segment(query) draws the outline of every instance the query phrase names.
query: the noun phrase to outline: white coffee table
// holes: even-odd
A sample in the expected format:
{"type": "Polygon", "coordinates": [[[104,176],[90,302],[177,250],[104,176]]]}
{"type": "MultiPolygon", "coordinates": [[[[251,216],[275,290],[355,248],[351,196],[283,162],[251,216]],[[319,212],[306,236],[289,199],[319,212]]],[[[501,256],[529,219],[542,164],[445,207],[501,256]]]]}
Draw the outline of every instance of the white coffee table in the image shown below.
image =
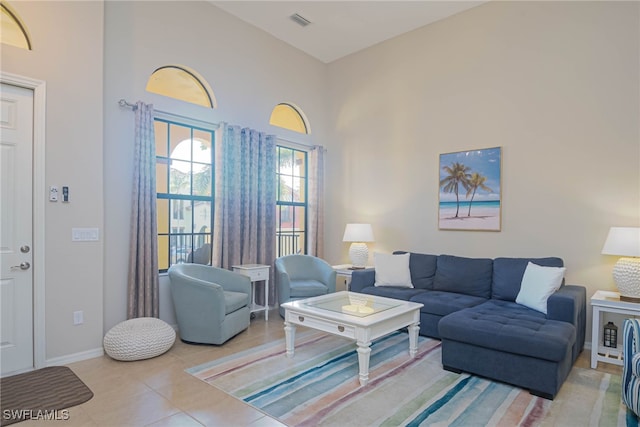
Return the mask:
{"type": "Polygon", "coordinates": [[[294,348],[296,325],[304,326],[336,335],[355,340],[357,344],[359,367],[359,380],[361,385],[367,385],[369,377],[369,362],[371,350],[371,341],[408,326],[409,338],[409,353],[411,357],[415,357],[417,350],[417,341],[419,329],[420,309],[423,304],[345,291],[311,298],[288,302],[281,305],[285,310],[285,325],[286,353],[287,357],[294,357],[294,348]]]}

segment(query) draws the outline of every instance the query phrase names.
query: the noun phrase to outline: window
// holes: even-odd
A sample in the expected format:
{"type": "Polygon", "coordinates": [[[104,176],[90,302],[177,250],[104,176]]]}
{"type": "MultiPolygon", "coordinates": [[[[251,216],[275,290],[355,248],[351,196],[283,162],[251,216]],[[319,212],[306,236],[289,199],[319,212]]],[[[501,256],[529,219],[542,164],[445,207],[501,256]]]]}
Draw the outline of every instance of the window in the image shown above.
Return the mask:
{"type": "Polygon", "coordinates": [[[209,108],[216,108],[215,98],[212,90],[204,78],[195,71],[182,66],[168,65],[155,70],[150,77],[147,83],[146,90],[149,92],[158,94],[209,108]]]}
{"type": "Polygon", "coordinates": [[[277,185],[276,220],[276,257],[307,252],[306,244],[307,214],[308,201],[307,194],[307,152],[282,146],[277,146],[277,169],[276,173],[277,185]]]}
{"type": "Polygon", "coordinates": [[[31,43],[27,32],[26,27],[17,14],[5,1],[0,3],[0,42],[28,50],[31,50],[31,43]]]}
{"type": "Polygon", "coordinates": [[[310,134],[308,123],[300,109],[289,103],[280,103],[272,111],[269,123],[272,125],[291,130],[299,133],[310,134]]]}
{"type": "Polygon", "coordinates": [[[213,177],[214,153],[213,149],[214,131],[156,118],[155,120],[156,162],[158,242],[158,258],[160,272],[166,272],[170,266],[177,263],[190,262],[209,264],[211,260],[211,248],[213,224],[213,177]]]}

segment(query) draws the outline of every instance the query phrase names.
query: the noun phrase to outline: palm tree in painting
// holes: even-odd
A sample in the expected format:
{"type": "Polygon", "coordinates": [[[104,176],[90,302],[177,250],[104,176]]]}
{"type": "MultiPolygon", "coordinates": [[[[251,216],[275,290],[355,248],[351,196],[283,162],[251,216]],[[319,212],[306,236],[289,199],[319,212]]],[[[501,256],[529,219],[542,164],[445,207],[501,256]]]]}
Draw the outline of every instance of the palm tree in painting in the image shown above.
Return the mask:
{"type": "Polygon", "coordinates": [[[456,197],[456,212],[455,216],[457,219],[459,212],[459,187],[461,186],[468,191],[469,187],[470,173],[469,175],[470,168],[461,163],[455,162],[448,166],[444,166],[443,169],[447,174],[446,178],[441,179],[439,184],[443,191],[450,193],[455,193],[456,197]]]}
{"type": "Polygon", "coordinates": [[[488,192],[492,192],[492,190],[484,184],[487,178],[487,177],[483,176],[476,172],[474,172],[471,176],[468,182],[468,185],[466,197],[468,197],[471,193],[471,199],[469,205],[468,216],[470,216],[471,208],[473,201],[475,195],[478,188],[488,192]]]}

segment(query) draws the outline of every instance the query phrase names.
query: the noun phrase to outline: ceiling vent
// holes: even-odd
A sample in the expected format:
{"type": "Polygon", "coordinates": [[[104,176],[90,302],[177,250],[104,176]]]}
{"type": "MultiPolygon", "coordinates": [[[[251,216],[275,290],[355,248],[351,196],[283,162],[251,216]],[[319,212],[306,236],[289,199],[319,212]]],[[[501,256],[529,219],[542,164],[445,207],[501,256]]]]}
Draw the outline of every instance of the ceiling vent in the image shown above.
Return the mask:
{"type": "Polygon", "coordinates": [[[311,23],[312,22],[308,20],[302,16],[296,13],[292,15],[289,18],[298,24],[303,27],[305,27],[311,23]]]}

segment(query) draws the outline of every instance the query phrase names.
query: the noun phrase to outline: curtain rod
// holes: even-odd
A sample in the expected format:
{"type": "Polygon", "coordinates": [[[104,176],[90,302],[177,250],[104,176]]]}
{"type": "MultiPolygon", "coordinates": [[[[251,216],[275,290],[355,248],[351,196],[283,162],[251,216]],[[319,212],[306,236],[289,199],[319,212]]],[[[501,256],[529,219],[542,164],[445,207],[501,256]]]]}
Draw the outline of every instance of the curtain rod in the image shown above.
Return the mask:
{"type": "MultiPolygon", "coordinates": [[[[326,148],[320,145],[315,145],[307,144],[283,138],[276,136],[276,139],[280,140],[292,145],[297,146],[300,148],[311,149],[318,147],[324,151],[326,151],[326,148]]],[[[134,112],[137,108],[137,105],[126,101],[124,98],[123,98],[118,101],[118,106],[125,108],[131,108],[134,112]]],[[[160,110],[155,110],[159,113],[168,115],[176,117],[181,117],[186,119],[190,119],[189,118],[172,113],[168,113],[160,110]]]]}
{"type": "Polygon", "coordinates": [[[137,108],[138,107],[134,104],[128,102],[124,99],[120,99],[118,102],[119,106],[122,107],[127,107],[133,109],[131,110],[136,110],[137,108]]]}
{"type": "Polygon", "coordinates": [[[291,140],[277,136],[276,137],[277,140],[285,142],[287,145],[291,145],[291,148],[311,149],[315,148],[319,148],[325,151],[326,151],[326,148],[320,145],[313,145],[291,140]]]}
{"type": "MultiPolygon", "coordinates": [[[[160,110],[154,109],[155,113],[162,118],[181,121],[187,124],[193,125],[210,129],[218,129],[219,125],[205,121],[181,115],[160,110]]],[[[129,102],[124,99],[120,99],[118,102],[118,105],[123,108],[128,108],[134,111],[137,109],[137,105],[129,102]]]]}

